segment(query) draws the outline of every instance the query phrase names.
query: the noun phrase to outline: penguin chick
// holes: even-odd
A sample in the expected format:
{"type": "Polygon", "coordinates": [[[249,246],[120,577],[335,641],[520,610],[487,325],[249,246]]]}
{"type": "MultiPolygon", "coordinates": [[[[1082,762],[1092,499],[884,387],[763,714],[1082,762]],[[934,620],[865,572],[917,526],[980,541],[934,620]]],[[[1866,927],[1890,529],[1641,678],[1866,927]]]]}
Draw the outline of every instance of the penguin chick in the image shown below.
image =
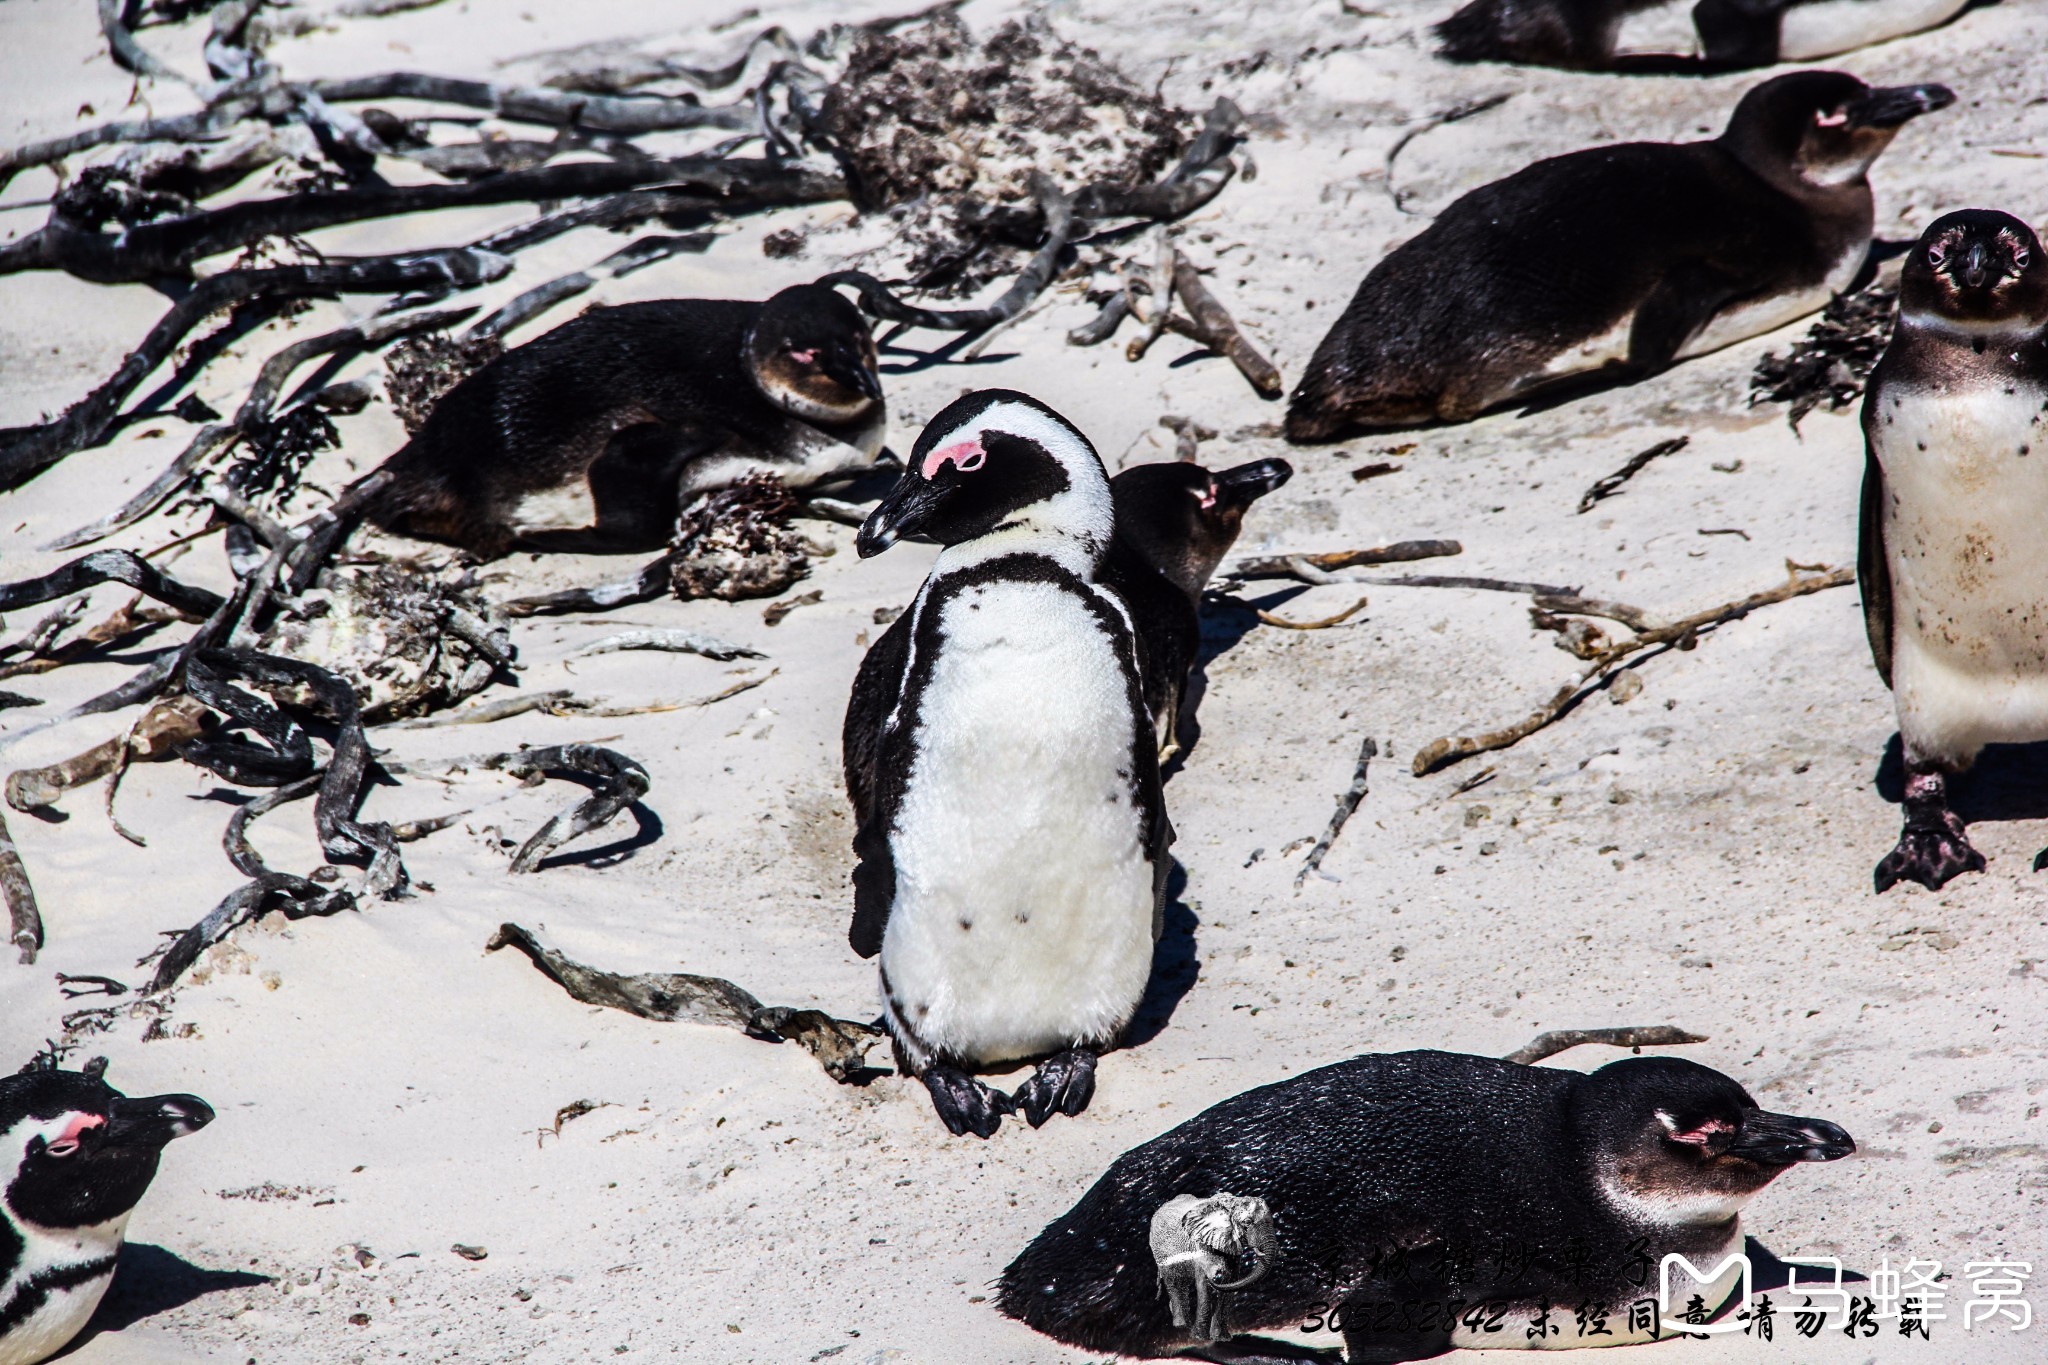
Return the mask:
{"type": "Polygon", "coordinates": [[[1198,1343],[1159,1295],[1147,1238],[1157,1209],[1182,1196],[1263,1200],[1273,1225],[1257,1274],[1212,1311],[1234,1332],[1291,1327],[1330,1314],[1341,1324],[1350,1361],[1423,1358],[1456,1344],[1511,1344],[1454,1318],[1421,1327],[1380,1311],[1383,1304],[1490,1306],[1512,1319],[1515,1336],[1540,1305],[1620,1314],[1609,1340],[1626,1339],[1626,1305],[1656,1293],[1659,1259],[1676,1252],[1707,1272],[1743,1245],[1739,1212],[1755,1194],[1795,1162],[1835,1160],[1855,1150],[1849,1135],[1831,1123],[1764,1112],[1734,1080],[1688,1060],[1629,1057],[1588,1074],[1459,1054],[1417,1051],[1357,1057],[1233,1097],[1117,1159],[1073,1208],[1049,1225],[1002,1273],[997,1301],[1000,1310],[1057,1339],[1088,1349],[1151,1357],[1198,1343]]]}
{"type": "Polygon", "coordinates": [[[1005,1113],[1021,1111],[1035,1127],[1055,1112],[1079,1114],[1093,1094],[1096,1055],[1119,1037],[1144,994],[1160,924],[1170,840],[1129,605],[1100,578],[1115,528],[1112,497],[1101,461],[1085,437],[1052,409],[1018,392],[991,390],[966,395],[935,416],[918,439],[902,478],[861,527],[856,548],[865,559],[910,536],[945,546],[912,605],[869,650],[855,681],[844,727],[845,776],[857,823],[851,944],[862,957],[879,956],[883,1011],[903,1071],[922,1077],[949,1131],[990,1137],[1005,1113]],[[1047,1058],[1013,1097],[990,1088],[968,1072],[1035,1057],[1047,1058]]]}
{"type": "Polygon", "coordinates": [[[1985,868],[1948,803],[1948,780],[1969,768],[1987,743],[2048,740],[2048,466],[2048,261],[2034,232],[2018,218],[1994,210],[1964,210],[1936,219],[1902,266],[1899,319],[1867,386],[1861,417],[1867,446],[1858,574],[1872,656],[1894,696],[1906,770],[1903,832],[1874,874],[1877,892],[1908,878],[1934,890],[1959,873],[1985,868]]]}
{"type": "Polygon", "coordinates": [[[128,1218],[155,1176],[163,1144],[204,1127],[215,1114],[197,1097],[176,1094],[131,1099],[108,1087],[98,1076],[69,1071],[33,1070],[0,1079],[0,1365],[33,1365],[59,1351],[84,1327],[111,1282],[128,1218]]]}
{"type": "Polygon", "coordinates": [[[1458,61],[1506,61],[1586,70],[1649,69],[1709,72],[1815,60],[1939,26],[1963,10],[1970,0],[1698,0],[1474,0],[1434,27],[1443,57],[1458,61]]]}
{"type": "Polygon", "coordinates": [[[1465,421],[1501,403],[1569,391],[1560,381],[1634,382],[1686,359],[1774,329],[1820,308],[1854,279],[1867,253],[1874,216],[1867,169],[1908,119],[1953,102],[1954,94],[1939,84],[1873,89],[1851,75],[1810,70],[1772,78],[1744,93],[1721,136],[1709,142],[1619,144],[1547,159],[1456,199],[1429,227],[1375,265],[1317,350],[1291,400],[1285,432],[1296,443],[1332,440],[1350,428],[1465,421]]]}
{"type": "Polygon", "coordinates": [[[391,480],[359,498],[360,513],[388,531],[452,543],[493,558],[515,548],[603,553],[657,550],[668,543],[680,507],[702,491],[731,485],[747,474],[770,471],[794,487],[873,463],[886,433],[886,413],[871,332],[857,308],[827,287],[801,284],[759,303],[723,300],[654,300],[593,310],[493,360],[446,393],[410,442],[379,467],[391,480]]]}
{"type": "Polygon", "coordinates": [[[1116,530],[1102,579],[1127,601],[1134,619],[1146,706],[1155,727],[1163,761],[1179,748],[1174,735],[1186,684],[1200,646],[1199,610],[1203,589],[1239,534],[1244,514],[1253,502],[1285,484],[1294,471],[1285,460],[1267,459],[1213,473],[1191,462],[1169,461],[1138,465],[1120,472],[1109,482],[1115,506],[1116,530]]]}

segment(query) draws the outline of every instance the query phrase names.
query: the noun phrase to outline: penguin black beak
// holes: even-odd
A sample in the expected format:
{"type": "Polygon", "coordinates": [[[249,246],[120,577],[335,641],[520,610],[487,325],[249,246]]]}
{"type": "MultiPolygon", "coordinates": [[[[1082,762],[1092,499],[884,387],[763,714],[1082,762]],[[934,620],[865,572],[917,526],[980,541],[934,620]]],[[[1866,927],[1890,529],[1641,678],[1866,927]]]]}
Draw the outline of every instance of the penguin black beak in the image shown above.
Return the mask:
{"type": "Polygon", "coordinates": [[[943,491],[913,471],[907,471],[865,520],[857,535],[856,550],[861,559],[875,557],[903,539],[914,539],[944,499],[943,491]]]}
{"type": "Polygon", "coordinates": [[[879,378],[867,364],[864,356],[851,348],[834,347],[827,351],[822,368],[823,372],[836,382],[872,400],[881,401],[884,397],[879,378]]]}
{"type": "Polygon", "coordinates": [[[172,1094],[140,1098],[118,1097],[113,1103],[109,1120],[101,1131],[100,1144],[102,1148],[157,1149],[174,1139],[195,1132],[212,1121],[216,1115],[207,1103],[192,1095],[172,1094]]]}
{"type": "Polygon", "coordinates": [[[1217,489],[1219,507],[1243,508],[1284,485],[1292,476],[1293,471],[1290,463],[1280,459],[1266,459],[1238,466],[1214,474],[1213,479],[1217,489]]]}
{"type": "Polygon", "coordinates": [[[1972,241],[1965,252],[1960,273],[1963,281],[1969,288],[1982,288],[1989,278],[1992,257],[1988,246],[1982,241],[1972,241]]]}
{"type": "Polygon", "coordinates": [[[1758,1110],[1744,1114],[1737,1137],[1726,1150],[1726,1154],[1745,1158],[1764,1164],[1784,1166],[1798,1163],[1836,1160],[1855,1152],[1855,1142],[1845,1130],[1827,1121],[1783,1115],[1758,1110]]]}
{"type": "Polygon", "coordinates": [[[1895,129],[1917,116],[1947,107],[1955,102],[1956,94],[1940,83],[1910,86],[1876,88],[1851,103],[1846,110],[1847,119],[1852,126],[1881,129],[1895,129]]]}

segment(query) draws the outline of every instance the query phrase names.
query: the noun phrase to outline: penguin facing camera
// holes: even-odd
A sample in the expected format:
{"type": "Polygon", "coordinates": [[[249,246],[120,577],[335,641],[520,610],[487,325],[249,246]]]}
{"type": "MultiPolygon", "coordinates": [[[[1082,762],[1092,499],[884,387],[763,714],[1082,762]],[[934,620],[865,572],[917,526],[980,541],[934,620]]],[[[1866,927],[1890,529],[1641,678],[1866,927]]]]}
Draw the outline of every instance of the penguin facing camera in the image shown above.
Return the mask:
{"type": "Polygon", "coordinates": [[[1176,726],[1188,678],[1200,646],[1199,603],[1210,577],[1235,542],[1250,504],[1285,484],[1294,470],[1285,460],[1265,459],[1214,472],[1187,461],[1154,462],[1125,469],[1109,481],[1115,508],[1116,530],[1102,580],[1124,598],[1134,619],[1146,707],[1153,720],[1163,761],[1177,751],[1176,726]]]}
{"type": "Polygon", "coordinates": [[[111,1283],[127,1222],[154,1177],[163,1145],[211,1123],[214,1111],[195,1096],[174,1094],[132,1099],[107,1086],[97,1073],[38,1069],[0,1079],[0,1365],[34,1365],[59,1351],[82,1330],[111,1283]]]}
{"type": "Polygon", "coordinates": [[[1906,879],[1936,890],[1954,876],[1986,866],[1949,803],[1949,780],[1971,767],[1987,744],[2048,740],[2048,398],[2048,256],[2028,224],[2001,211],[1974,209],[1947,214],[1928,226],[1901,268],[1899,321],[1867,385],[1861,416],[1866,443],[1858,575],[1872,657],[1894,697],[1906,771],[1902,837],[1874,872],[1878,892],[1906,879]]]}
{"type": "Polygon", "coordinates": [[[1684,360],[1772,330],[1819,309],[1855,279],[1867,255],[1875,215],[1867,170],[1911,118],[1954,102],[1954,93],[1937,84],[1873,89],[1844,72],[1805,71],[1767,79],[1744,93],[1718,139],[1685,143],[1629,143],[1588,149],[1545,160],[1464,195],[1372,269],[1319,347],[1291,399],[1285,431],[1293,442],[1332,441],[1349,430],[1465,421],[1501,404],[1546,400],[1597,383],[1636,382],[1684,360]]]}
{"type": "Polygon", "coordinates": [[[1474,0],[1434,27],[1441,55],[1456,61],[1501,61],[1586,70],[1627,70],[1706,73],[1820,59],[1943,25],[1967,7],[1971,0],[1696,0],[1474,0]]]}
{"type": "Polygon", "coordinates": [[[1110,483],[1093,445],[1060,414],[1022,393],[992,389],[963,396],[933,418],[916,442],[904,474],[859,530],[857,552],[867,559],[907,537],[944,546],[914,601],[866,654],[855,681],[843,729],[847,788],[856,819],[852,947],[878,963],[884,1017],[904,1073],[921,1077],[949,1131],[990,1137],[1008,1112],[1039,1126],[1053,1113],[1080,1114],[1093,1094],[1097,1054],[1117,1041],[1142,999],[1161,925],[1171,829],[1166,816],[1130,605],[1102,577],[1116,527],[1110,483]],[[986,1086],[973,1071],[1043,1057],[1014,1096],[986,1086]]]}
{"type": "Polygon", "coordinates": [[[1331,1319],[1352,1362],[1422,1358],[1457,1345],[1531,1345],[1523,1329],[1541,1313],[1613,1318],[1607,1341],[1628,1340],[1627,1306],[1657,1293],[1660,1258],[1676,1252],[1708,1274],[1744,1245],[1739,1213],[1757,1193],[1794,1164],[1846,1157],[1856,1144],[1834,1123],[1764,1112],[1733,1079],[1684,1059],[1624,1058],[1589,1074],[1460,1054],[1419,1051],[1357,1057],[1238,1095],[1119,1157],[1069,1211],[1049,1225],[1002,1273],[996,1302],[1003,1313],[1072,1346],[1146,1357],[1199,1348],[1211,1359],[1235,1359],[1224,1336],[1331,1319]],[[1163,1244],[1202,1269],[1208,1300],[1173,1292],[1186,1270],[1153,1251],[1163,1244]],[[1159,1224],[1171,1209],[1187,1233],[1161,1238],[1159,1224]],[[1462,1307],[1452,1316],[1401,1310],[1413,1304],[1462,1307]],[[1484,1304],[1488,1311],[1469,1324],[1461,1311],[1484,1304]],[[1512,1324],[1511,1343],[1487,1325],[1512,1324]]]}
{"type": "Polygon", "coordinates": [[[517,548],[598,553],[650,552],[666,546],[680,508],[698,493],[731,485],[750,473],[771,472],[795,488],[874,463],[888,425],[872,335],[862,313],[829,287],[799,284],[760,302],[689,299],[631,303],[589,311],[490,362],[445,393],[413,438],[378,469],[391,477],[379,488],[363,479],[352,509],[388,531],[451,543],[492,558],[517,548]]]}

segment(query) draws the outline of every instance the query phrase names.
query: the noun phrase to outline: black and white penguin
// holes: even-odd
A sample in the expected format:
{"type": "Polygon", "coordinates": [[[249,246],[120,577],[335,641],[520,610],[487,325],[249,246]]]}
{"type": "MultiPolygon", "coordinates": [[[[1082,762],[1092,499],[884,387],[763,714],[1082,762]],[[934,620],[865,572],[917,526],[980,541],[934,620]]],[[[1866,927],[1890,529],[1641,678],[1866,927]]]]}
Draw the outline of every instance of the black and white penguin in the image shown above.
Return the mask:
{"type": "Polygon", "coordinates": [[[1872,655],[1894,697],[1906,768],[1903,833],[1874,873],[1878,892],[1908,878],[1935,889],[1959,873],[1985,867],[1948,802],[1948,780],[1970,767],[1987,744],[2048,740],[2048,259],[2030,226],[2003,211],[1965,210],[1936,219],[1902,265],[1899,318],[1888,346],[1869,379],[1861,415],[1867,446],[1858,573],[1872,655]]]}
{"type": "Polygon", "coordinates": [[[949,1131],[990,1137],[1004,1113],[1021,1112],[1036,1127],[1054,1113],[1079,1114],[1093,1094],[1096,1053],[1116,1042],[1143,996],[1161,923],[1170,838],[1129,606],[1099,579],[1116,528],[1108,477],[1091,443],[1058,413],[1022,393],[991,389],[966,395],[938,414],[918,437],[904,475],[861,527],[856,546],[864,559],[909,536],[944,545],[915,601],[867,653],[855,682],[844,725],[846,779],[857,822],[851,945],[863,958],[878,955],[884,1015],[904,1071],[921,1077],[949,1131]],[[1034,1058],[1046,1059],[1012,1098],[972,1077],[971,1071],[1034,1058]]]}
{"type": "Polygon", "coordinates": [[[1939,26],[1965,9],[1971,0],[1473,0],[1435,27],[1443,57],[1460,61],[1503,61],[1587,70],[1671,70],[1709,72],[1816,60],[1939,26]]]}
{"type": "Polygon", "coordinates": [[[1846,73],[1808,71],[1771,78],[1745,92],[1718,139],[1687,143],[1633,143],[1589,149],[1546,160],[1464,195],[1372,269],[1317,351],[1291,401],[1285,430],[1298,443],[1333,439],[1349,429],[1467,420],[1501,403],[1527,400],[1573,377],[1629,382],[1817,311],[1854,279],[1865,260],[1875,217],[1866,171],[1907,120],[1954,101],[1940,84],[1873,89],[1846,73]]]}
{"type": "Polygon", "coordinates": [[[1831,1123],[1764,1112],[1733,1079],[1678,1058],[1626,1058],[1589,1074],[1436,1051],[1361,1056],[1238,1095],[1118,1158],[1074,1207],[1051,1224],[1002,1273],[997,1301],[1003,1313],[1083,1349],[1151,1357],[1200,1343],[1174,1324],[1147,1237],[1159,1207],[1182,1196],[1262,1201],[1270,1222],[1262,1264],[1249,1267],[1222,1310],[1231,1334],[1337,1321],[1351,1361],[1423,1358],[1454,1345],[1535,1345],[1532,1321],[1547,1307],[1564,1326],[1547,1345],[1611,1344],[1628,1339],[1628,1305],[1656,1295],[1661,1257],[1676,1252],[1706,1273],[1743,1246],[1739,1212],[1771,1180],[1796,1162],[1835,1160],[1855,1150],[1848,1133],[1831,1123]],[[1605,1333],[1574,1340],[1574,1320],[1601,1319],[1605,1333]]]}
{"type": "Polygon", "coordinates": [[[33,1365],[59,1351],[84,1327],[111,1282],[127,1221],[155,1175],[163,1144],[205,1126],[214,1116],[210,1107],[190,1094],[129,1098],[108,1087],[96,1074],[33,1069],[0,1080],[0,1365],[33,1365]]]}
{"type": "Polygon", "coordinates": [[[1174,749],[1176,724],[1188,677],[1200,647],[1199,608],[1204,587],[1239,535],[1245,513],[1254,501],[1284,485],[1294,472],[1287,461],[1267,458],[1214,473],[1188,461],[1146,463],[1121,471],[1110,482],[1117,528],[1101,579],[1128,602],[1135,626],[1146,707],[1152,718],[1163,758],[1174,749]]]}
{"type": "Polygon", "coordinates": [[[752,472],[772,472],[793,488],[873,463],[886,437],[886,409],[868,323],[851,303],[825,286],[801,284],[761,302],[692,299],[639,302],[593,310],[492,361],[445,393],[411,441],[379,466],[392,480],[357,504],[362,515],[388,530],[456,544],[491,557],[519,548],[606,553],[658,550],[669,542],[679,508],[697,493],[729,485],[752,472]]]}

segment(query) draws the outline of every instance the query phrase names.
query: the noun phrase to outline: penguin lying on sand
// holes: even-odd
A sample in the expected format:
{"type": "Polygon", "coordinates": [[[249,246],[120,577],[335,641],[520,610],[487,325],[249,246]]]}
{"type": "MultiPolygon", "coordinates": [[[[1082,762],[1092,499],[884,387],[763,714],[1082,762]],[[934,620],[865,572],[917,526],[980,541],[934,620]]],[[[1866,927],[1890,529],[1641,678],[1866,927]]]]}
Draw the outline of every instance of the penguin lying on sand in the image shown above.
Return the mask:
{"type": "Polygon", "coordinates": [[[112,1279],[127,1220],[154,1177],[163,1144],[205,1126],[215,1115],[204,1102],[188,1094],[129,1099],[110,1088],[95,1074],[35,1069],[0,1079],[0,1365],[33,1365],[59,1351],[85,1326],[112,1279]]]}
{"type": "Polygon", "coordinates": [[[1163,758],[1176,749],[1175,730],[1185,686],[1200,645],[1199,611],[1202,593],[1215,569],[1234,544],[1250,504],[1286,483],[1294,471],[1285,460],[1265,459],[1213,473],[1193,463],[1178,461],[1148,463],[1123,470],[1109,482],[1115,506],[1116,533],[1101,577],[1128,602],[1135,624],[1146,706],[1153,720],[1163,758]]]}
{"type": "Polygon", "coordinates": [[[672,300],[631,303],[588,312],[490,362],[444,395],[411,441],[379,467],[394,478],[359,504],[360,513],[389,531],[449,542],[492,557],[516,547],[602,553],[658,550],[668,543],[680,507],[698,493],[732,484],[751,472],[772,472],[794,487],[873,463],[886,435],[886,411],[868,324],[853,305],[827,287],[802,284],[764,301],[672,300]]]}
{"type": "Polygon", "coordinates": [[[862,526],[856,548],[865,559],[912,535],[944,546],[915,601],[866,654],[855,682],[844,725],[846,779],[857,822],[851,945],[864,958],[879,955],[884,1016],[904,1072],[920,1076],[949,1131],[990,1137],[1005,1113],[1021,1111],[1035,1127],[1055,1112],[1078,1115],[1093,1095],[1096,1054],[1116,1041],[1143,995],[1160,926],[1170,838],[1128,604],[1100,579],[1115,527],[1110,485],[1094,448],[1063,418],[1027,395],[993,389],[962,397],[933,418],[915,444],[904,475],[862,526]],[[1038,1057],[1047,1058],[1012,1098],[973,1078],[971,1070],[1038,1057]]]}
{"type": "Polygon", "coordinates": [[[1954,94],[1940,85],[1872,89],[1849,74],[1807,71],[1772,78],[1745,92],[1717,140],[1687,143],[1631,143],[1589,149],[1542,161],[1455,200],[1430,226],[1375,265],[1320,346],[1291,400],[1286,432],[1297,443],[1334,439],[1348,429],[1467,420],[1501,403],[1525,401],[1568,378],[1602,370],[1602,378],[1629,382],[1812,313],[1852,282],[1864,262],[1875,219],[1866,170],[1909,119],[1953,102],[1954,94]]]}
{"type": "Polygon", "coordinates": [[[1629,1057],[1588,1074],[1451,1053],[1419,1051],[1358,1057],[1236,1096],[1120,1157],[1072,1209],[1048,1226],[1001,1275],[1000,1310],[1057,1339],[1091,1350],[1152,1357],[1202,1343],[1187,1327],[1177,1327],[1157,1282],[1168,1275],[1148,1249],[1159,1210],[1186,1195],[1222,1207],[1260,1200],[1266,1235],[1245,1238],[1247,1264],[1217,1310],[1231,1332],[1288,1329],[1335,1314],[1351,1361],[1422,1358],[1455,1344],[1531,1345],[1525,1331],[1544,1304],[1566,1324],[1556,1345],[1569,1344],[1575,1313],[1612,1319],[1605,1341],[1626,1340],[1629,1304],[1656,1296],[1660,1258],[1678,1252],[1706,1273],[1744,1245],[1738,1213],[1757,1192],[1793,1163],[1835,1160],[1855,1150],[1849,1135],[1831,1123],[1764,1112],[1734,1080],[1687,1060],[1629,1057]]]}
{"type": "Polygon", "coordinates": [[[1861,414],[1867,449],[1858,575],[1873,658],[1895,698],[1906,769],[1903,833],[1874,874],[1878,892],[1908,878],[1935,889],[1961,872],[1985,868],[1947,801],[1947,780],[1971,766],[1986,744],[2048,740],[2048,257],[2029,225],[2001,211],[1965,210],[1937,219],[1902,265],[1899,318],[1888,346],[1870,377],[1861,414]]]}
{"type": "Polygon", "coordinates": [[[1443,57],[1461,61],[1506,61],[1586,70],[1675,69],[1708,72],[1815,60],[1942,25],[1963,10],[1970,0],[1697,0],[1473,0],[1435,27],[1443,57]]]}

